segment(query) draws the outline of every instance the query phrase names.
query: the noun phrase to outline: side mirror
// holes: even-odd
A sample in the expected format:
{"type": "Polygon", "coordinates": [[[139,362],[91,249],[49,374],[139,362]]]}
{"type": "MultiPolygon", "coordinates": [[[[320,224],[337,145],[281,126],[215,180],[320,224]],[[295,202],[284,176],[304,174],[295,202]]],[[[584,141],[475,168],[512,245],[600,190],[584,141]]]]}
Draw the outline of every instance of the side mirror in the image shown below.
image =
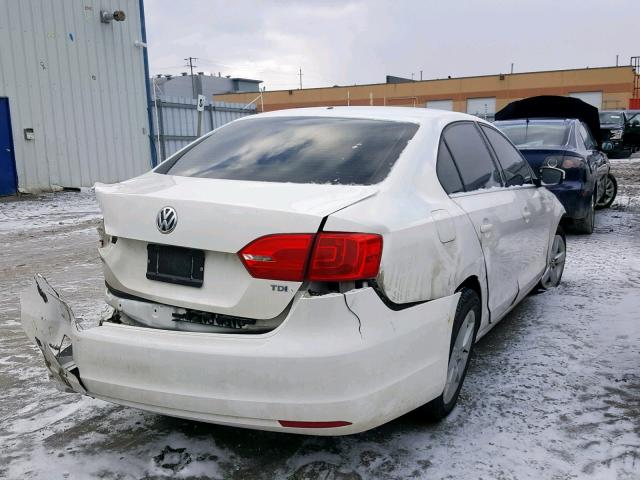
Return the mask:
{"type": "Polygon", "coordinates": [[[630,124],[634,127],[636,127],[640,126],[640,122],[639,120],[635,120],[630,124]]]}
{"type": "Polygon", "coordinates": [[[547,186],[558,185],[562,183],[565,178],[565,174],[564,170],[558,168],[552,167],[541,167],[540,172],[541,186],[547,186]]]}

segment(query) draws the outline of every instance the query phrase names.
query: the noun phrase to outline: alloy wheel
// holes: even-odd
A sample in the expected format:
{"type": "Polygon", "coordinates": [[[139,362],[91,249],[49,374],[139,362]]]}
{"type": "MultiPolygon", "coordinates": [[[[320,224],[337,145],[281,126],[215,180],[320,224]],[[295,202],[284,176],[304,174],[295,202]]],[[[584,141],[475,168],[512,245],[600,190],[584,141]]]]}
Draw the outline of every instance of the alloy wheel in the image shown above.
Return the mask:
{"type": "Polygon", "coordinates": [[[616,196],[617,192],[617,186],[615,180],[613,176],[609,174],[605,177],[603,190],[604,190],[602,197],[598,203],[598,207],[602,208],[606,208],[610,206],[613,202],[616,196]]]}
{"type": "Polygon", "coordinates": [[[541,281],[542,285],[545,289],[555,287],[559,284],[563,273],[566,257],[566,246],[564,238],[560,235],[556,234],[553,242],[547,271],[541,281]]]}
{"type": "Polygon", "coordinates": [[[445,404],[451,401],[458,389],[463,378],[471,349],[474,337],[476,317],[474,310],[470,310],[465,317],[456,337],[450,357],[448,366],[447,377],[443,395],[443,400],[445,404]]]}

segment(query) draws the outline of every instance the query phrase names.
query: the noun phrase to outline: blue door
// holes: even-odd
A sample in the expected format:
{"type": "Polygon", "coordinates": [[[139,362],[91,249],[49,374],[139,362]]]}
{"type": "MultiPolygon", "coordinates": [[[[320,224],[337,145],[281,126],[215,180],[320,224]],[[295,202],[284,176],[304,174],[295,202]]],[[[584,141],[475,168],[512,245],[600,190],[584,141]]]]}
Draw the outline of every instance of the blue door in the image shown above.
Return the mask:
{"type": "Polygon", "coordinates": [[[0,97],[0,195],[12,195],[16,193],[17,187],[17,181],[15,164],[12,137],[8,99],[0,97]]]}

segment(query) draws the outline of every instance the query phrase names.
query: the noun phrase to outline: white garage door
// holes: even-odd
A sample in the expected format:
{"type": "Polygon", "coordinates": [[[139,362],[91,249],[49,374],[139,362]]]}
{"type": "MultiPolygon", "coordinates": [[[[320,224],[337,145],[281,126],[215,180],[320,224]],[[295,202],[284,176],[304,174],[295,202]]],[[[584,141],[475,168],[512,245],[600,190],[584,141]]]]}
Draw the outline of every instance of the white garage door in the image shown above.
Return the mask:
{"type": "Polygon", "coordinates": [[[475,98],[467,100],[467,113],[474,115],[487,120],[493,120],[496,110],[496,97],[488,97],[486,98],[475,98]]]}
{"type": "Polygon", "coordinates": [[[426,108],[431,109],[436,109],[449,111],[453,111],[453,100],[432,100],[426,102],[426,108]]]}
{"type": "Polygon", "coordinates": [[[596,91],[592,92],[578,92],[570,93],[569,96],[575,98],[581,99],[581,100],[594,106],[599,109],[603,108],[602,107],[602,91],[596,91]]]}

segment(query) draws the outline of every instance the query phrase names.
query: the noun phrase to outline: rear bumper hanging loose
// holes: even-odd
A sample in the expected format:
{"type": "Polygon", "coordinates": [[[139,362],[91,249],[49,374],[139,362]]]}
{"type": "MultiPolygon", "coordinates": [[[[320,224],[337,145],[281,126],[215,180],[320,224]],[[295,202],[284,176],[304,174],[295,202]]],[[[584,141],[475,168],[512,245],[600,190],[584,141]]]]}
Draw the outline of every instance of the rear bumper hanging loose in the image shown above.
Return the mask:
{"type": "Polygon", "coordinates": [[[27,336],[40,348],[51,379],[59,390],[64,392],[87,393],[79,378],[78,369],[73,357],[73,342],[79,331],[79,326],[73,314],[68,306],[42,275],[37,274],[35,278],[35,282],[21,294],[22,326],[27,336]]]}

